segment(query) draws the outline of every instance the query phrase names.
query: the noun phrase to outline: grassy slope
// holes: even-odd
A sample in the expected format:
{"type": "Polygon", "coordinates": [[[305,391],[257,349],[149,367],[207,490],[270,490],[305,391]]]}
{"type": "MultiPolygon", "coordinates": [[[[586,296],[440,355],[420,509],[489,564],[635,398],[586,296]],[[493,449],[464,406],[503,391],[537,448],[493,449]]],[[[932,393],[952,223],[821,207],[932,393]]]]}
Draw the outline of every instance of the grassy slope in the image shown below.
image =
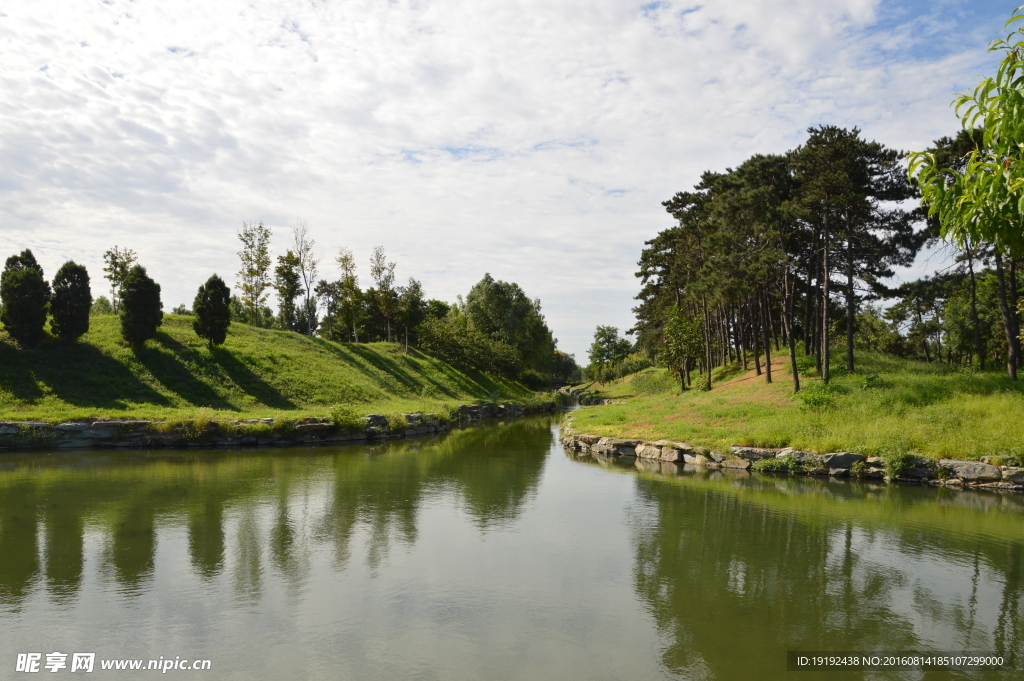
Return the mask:
{"type": "MultiPolygon", "coordinates": [[[[752,371],[743,373],[733,366],[710,393],[698,391],[635,397],[627,381],[608,386],[604,396],[626,398],[626,403],[586,408],[574,414],[574,425],[585,433],[679,440],[719,449],[735,444],[776,447],[787,446],[814,452],[849,450],[872,454],[903,452],[972,459],[985,454],[1024,455],[1024,387],[996,371],[983,373],[968,372],[943,365],[902,360],[864,352],[857,357],[858,371],[852,374],[834,365],[832,387],[824,407],[810,408],[793,395],[787,361],[773,362],[775,383],[768,385],[752,371]]],[[[803,384],[813,395],[819,382],[815,377],[802,377],[803,384]]]]}
{"type": "Polygon", "coordinates": [[[399,345],[383,343],[363,344],[334,343],[287,332],[258,329],[242,324],[232,324],[225,345],[211,350],[191,330],[191,318],[167,314],[156,338],[137,351],[123,345],[116,317],[92,317],[90,331],[77,344],[64,345],[49,337],[38,349],[17,350],[0,331],[0,418],[53,420],[102,416],[152,418],[188,416],[199,408],[246,418],[270,416],[327,415],[332,404],[351,403],[359,412],[433,411],[445,404],[493,399],[522,399],[532,394],[520,385],[482,374],[462,372],[439,360],[404,353],[399,345]]]}

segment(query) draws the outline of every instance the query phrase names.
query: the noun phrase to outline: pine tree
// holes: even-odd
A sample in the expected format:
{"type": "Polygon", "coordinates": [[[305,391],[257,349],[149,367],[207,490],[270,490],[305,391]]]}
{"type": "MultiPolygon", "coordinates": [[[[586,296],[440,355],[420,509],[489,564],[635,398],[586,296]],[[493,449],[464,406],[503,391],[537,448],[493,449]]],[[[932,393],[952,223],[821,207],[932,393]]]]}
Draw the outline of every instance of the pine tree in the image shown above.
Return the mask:
{"type": "Polygon", "coordinates": [[[193,303],[193,312],[196,318],[193,322],[193,328],[197,335],[207,340],[210,348],[224,343],[231,319],[230,302],[230,289],[218,275],[214,274],[200,287],[193,303]]]}
{"type": "Polygon", "coordinates": [[[133,346],[140,346],[147,340],[155,336],[157,328],[161,325],[163,313],[160,295],[160,285],[148,276],[144,267],[137,265],[130,269],[122,284],[121,291],[121,328],[124,339],[133,346]]]}
{"type": "Polygon", "coordinates": [[[53,280],[53,296],[51,306],[52,317],[51,328],[54,334],[63,341],[74,342],[88,331],[90,311],[92,304],[89,275],[85,267],[69,260],[58,271],[53,280]]]}
{"type": "Polygon", "coordinates": [[[23,347],[30,347],[39,343],[44,336],[44,329],[50,295],[50,289],[43,277],[43,272],[30,250],[26,249],[19,255],[12,256],[7,259],[3,272],[0,276],[0,300],[3,306],[0,318],[10,336],[23,347]]]}

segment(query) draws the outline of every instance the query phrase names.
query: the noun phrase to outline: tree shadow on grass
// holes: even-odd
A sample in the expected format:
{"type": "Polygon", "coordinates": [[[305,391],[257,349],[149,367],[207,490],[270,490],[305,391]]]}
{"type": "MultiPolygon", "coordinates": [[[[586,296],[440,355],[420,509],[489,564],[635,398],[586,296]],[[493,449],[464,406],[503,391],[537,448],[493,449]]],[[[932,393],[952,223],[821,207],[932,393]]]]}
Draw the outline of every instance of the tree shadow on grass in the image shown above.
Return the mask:
{"type": "Polygon", "coordinates": [[[386,384],[382,385],[381,374],[392,377],[412,394],[418,394],[424,383],[429,384],[432,394],[456,398],[457,393],[447,386],[417,370],[413,374],[408,371],[411,360],[406,362],[404,367],[397,361],[384,356],[363,344],[330,342],[319,339],[314,339],[319,345],[358,370],[379,385],[386,388],[386,384]],[[379,373],[372,371],[369,366],[376,368],[379,373]]]}
{"type": "Polygon", "coordinates": [[[214,347],[211,352],[214,361],[241,390],[268,407],[281,410],[296,409],[296,405],[275,388],[262,379],[228,350],[222,347],[214,347]]]}
{"type": "Polygon", "coordinates": [[[133,350],[138,361],[167,389],[194,406],[202,406],[222,410],[238,411],[238,407],[232,404],[209,385],[196,376],[194,371],[181,358],[195,352],[181,344],[164,332],[158,332],[154,340],[162,347],[158,348],[142,346],[133,350]]]}
{"type": "Polygon", "coordinates": [[[20,350],[7,343],[0,342],[0,388],[12,394],[17,400],[32,404],[47,396],[47,392],[67,403],[79,407],[92,407],[108,409],[125,409],[131,404],[150,404],[158,406],[172,406],[169,400],[137,377],[129,368],[92,345],[84,343],[64,343],[48,338],[36,349],[20,350]]]}

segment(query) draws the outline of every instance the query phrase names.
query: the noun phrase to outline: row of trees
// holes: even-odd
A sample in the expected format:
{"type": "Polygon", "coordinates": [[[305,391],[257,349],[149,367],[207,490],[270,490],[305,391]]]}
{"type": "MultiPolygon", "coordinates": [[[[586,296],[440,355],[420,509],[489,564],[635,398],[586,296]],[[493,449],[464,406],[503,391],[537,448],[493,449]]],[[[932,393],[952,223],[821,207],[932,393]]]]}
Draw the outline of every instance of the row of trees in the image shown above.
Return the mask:
{"type": "Polygon", "coordinates": [[[930,149],[909,154],[909,174],[900,152],[862,138],[859,131],[830,126],[811,128],[806,143],[782,155],[756,155],[732,170],[705,173],[692,191],[680,192],[663,205],[678,223],[647,242],[639,263],[643,287],[637,299],[636,349],[670,367],[684,387],[690,384],[692,369],[701,371],[703,387],[711,389],[711,368],[732,361],[753,362],[757,373],[772,381],[771,356],[782,347],[789,356],[794,390],[799,390],[798,350],[810,357],[825,383],[829,382],[831,348],[844,346],[847,369],[855,370],[854,349],[860,347],[985,368],[987,362],[1005,363],[1008,376],[1014,380],[1021,365],[1021,259],[1024,255],[1024,167],[1019,156],[1024,144],[1024,78],[1024,31],[1018,29],[1006,39],[993,42],[990,49],[1004,54],[996,75],[954,102],[964,128],[956,136],[938,139],[930,149]],[[942,238],[955,252],[955,266],[940,274],[894,288],[884,285],[896,266],[910,265],[920,248],[942,238]],[[895,301],[886,309],[864,303],[880,297],[895,301]],[[921,197],[922,208],[907,210],[904,201],[921,197]]]}
{"type": "Polygon", "coordinates": [[[405,287],[396,284],[396,264],[388,260],[383,246],[373,249],[369,271],[375,285],[365,290],[359,288],[356,262],[350,249],[340,248],[335,260],[340,277],[333,281],[320,277],[320,261],[305,221],[298,220],[291,226],[291,246],[273,262],[269,249],[272,229],[260,223],[244,223],[238,235],[243,247],[239,252],[241,267],[238,273],[239,296],[232,300],[232,318],[256,326],[294,331],[308,335],[318,334],[332,340],[358,342],[402,340],[407,346],[415,340],[415,330],[425,317],[427,305],[421,283],[411,277],[405,287]],[[267,304],[271,290],[277,294],[278,310],[276,314],[267,304]]]}
{"type": "MultiPolygon", "coordinates": [[[[643,282],[636,314],[637,347],[672,369],[684,387],[691,385],[693,370],[700,370],[705,389],[711,389],[711,368],[732,361],[753,362],[757,373],[772,381],[771,355],[784,343],[794,368],[799,345],[827,383],[836,321],[845,333],[846,364],[853,371],[857,312],[864,298],[879,295],[881,280],[891,276],[893,266],[908,265],[928,238],[921,211],[905,210],[900,203],[916,194],[901,164],[902,153],[861,137],[859,130],[822,126],[810,129],[806,143],[782,155],[756,155],[734,169],[704,173],[693,191],[681,192],[663,204],[678,224],[645,243],[637,275],[643,282]]],[[[799,375],[792,375],[795,390],[799,390],[799,375]]]]}
{"type": "MultiPolygon", "coordinates": [[[[411,278],[407,286],[395,286],[395,263],[388,262],[383,247],[375,248],[369,269],[375,285],[363,291],[359,284],[352,252],[342,248],[336,261],[341,276],[335,281],[317,280],[319,263],[304,222],[293,226],[293,247],[279,258],[270,278],[269,229],[261,224],[243,225],[239,296],[232,296],[229,286],[216,274],[200,287],[190,310],[181,304],[171,312],[194,315],[193,329],[212,346],[224,342],[231,320],[298,332],[330,340],[355,342],[396,341],[420,347],[462,367],[486,371],[537,386],[568,381],[579,371],[573,358],[557,350],[557,343],[543,317],[539,300],[529,298],[517,284],[495,280],[488,274],[454,304],[426,299],[421,283],[411,278]],[[276,315],[265,305],[269,288],[277,290],[279,305],[276,315]]],[[[136,252],[115,246],[104,254],[105,276],[111,284],[110,296],[92,300],[87,269],[69,261],[61,270],[50,288],[30,251],[9,258],[3,277],[1,318],[9,334],[22,346],[33,346],[43,338],[47,314],[52,312],[51,331],[63,340],[74,341],[88,330],[90,310],[95,314],[119,314],[124,338],[135,346],[154,336],[164,316],[159,287],[136,262],[136,252]]]]}
{"type": "Polygon", "coordinates": [[[291,225],[291,246],[273,262],[269,251],[272,230],[261,223],[245,223],[239,233],[241,267],[238,273],[240,295],[231,299],[232,318],[252,325],[289,330],[337,341],[356,342],[395,341],[427,349],[449,361],[537,385],[568,381],[577,370],[574,358],[557,350],[556,342],[541,313],[540,300],[529,298],[517,284],[495,280],[488,274],[454,304],[427,298],[421,283],[411,276],[405,286],[397,284],[396,263],[389,260],[383,246],[373,249],[368,269],[372,286],[360,288],[357,264],[350,249],[340,248],[334,260],[339,278],[332,280],[320,277],[320,260],[305,223],[300,220],[291,225]],[[279,309],[275,313],[267,304],[270,292],[275,291],[279,309]]]}
{"type": "MultiPolygon", "coordinates": [[[[93,303],[87,268],[69,260],[58,270],[51,284],[46,282],[43,270],[29,249],[7,258],[0,280],[0,320],[9,335],[22,347],[33,347],[45,338],[45,326],[49,315],[51,331],[61,341],[74,342],[88,331],[90,315],[93,303]]],[[[160,299],[160,286],[151,279],[140,265],[133,265],[134,253],[119,251],[116,247],[105,255],[109,262],[117,262],[104,271],[114,284],[112,296],[120,315],[122,334],[129,343],[137,345],[154,336],[162,318],[162,305],[160,299]]]]}

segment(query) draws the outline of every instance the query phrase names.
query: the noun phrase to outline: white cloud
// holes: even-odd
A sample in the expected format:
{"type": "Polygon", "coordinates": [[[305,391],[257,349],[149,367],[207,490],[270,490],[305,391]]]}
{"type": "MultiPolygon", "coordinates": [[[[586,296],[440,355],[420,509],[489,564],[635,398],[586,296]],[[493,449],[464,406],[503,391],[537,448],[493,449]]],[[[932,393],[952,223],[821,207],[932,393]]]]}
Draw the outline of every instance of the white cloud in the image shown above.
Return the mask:
{"type": "Polygon", "coordinates": [[[866,135],[900,148],[919,147],[956,128],[948,101],[992,64],[985,40],[1002,32],[1002,15],[993,23],[956,19],[970,3],[883,6],[876,0],[740,0],[704,3],[522,2],[136,2],[111,1],[20,3],[0,19],[0,254],[31,246],[50,274],[68,257],[87,263],[101,291],[101,253],[114,243],[133,248],[164,288],[165,308],[187,301],[213,270],[227,276],[237,270],[235,232],[244,220],[263,220],[277,230],[276,247],[284,248],[287,224],[298,215],[306,219],[327,260],[338,246],[352,247],[365,269],[372,246],[382,243],[399,265],[399,276],[421,278],[430,296],[452,299],[489,271],[540,298],[561,345],[582,360],[595,324],[630,326],[635,264],[644,241],[669,224],[659,202],[692,185],[701,171],[735,165],[754,152],[780,152],[801,142],[806,127],[822,123],[861,126],[866,135]]]}

